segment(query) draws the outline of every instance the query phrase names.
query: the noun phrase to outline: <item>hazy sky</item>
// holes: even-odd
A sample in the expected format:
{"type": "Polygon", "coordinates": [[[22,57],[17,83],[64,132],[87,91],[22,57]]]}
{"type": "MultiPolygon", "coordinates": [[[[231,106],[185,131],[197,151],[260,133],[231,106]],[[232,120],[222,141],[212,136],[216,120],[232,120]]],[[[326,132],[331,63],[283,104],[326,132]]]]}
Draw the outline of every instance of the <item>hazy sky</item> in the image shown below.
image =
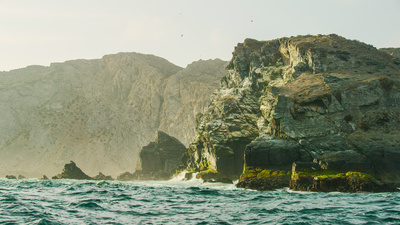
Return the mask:
{"type": "Polygon", "coordinates": [[[48,66],[50,62],[61,62],[72,59],[85,58],[85,59],[100,58],[104,55],[122,52],[137,52],[156,55],[165,58],[171,62],[184,67],[193,61],[201,59],[220,58],[229,61],[235,45],[247,38],[262,40],[268,40],[286,36],[295,36],[301,34],[326,34],[335,33],[350,39],[356,39],[378,47],[400,47],[400,0],[281,0],[277,1],[259,0],[236,1],[232,0],[114,0],[70,0],[66,1],[56,0],[0,0],[0,71],[13,69],[35,64],[48,66]]]}

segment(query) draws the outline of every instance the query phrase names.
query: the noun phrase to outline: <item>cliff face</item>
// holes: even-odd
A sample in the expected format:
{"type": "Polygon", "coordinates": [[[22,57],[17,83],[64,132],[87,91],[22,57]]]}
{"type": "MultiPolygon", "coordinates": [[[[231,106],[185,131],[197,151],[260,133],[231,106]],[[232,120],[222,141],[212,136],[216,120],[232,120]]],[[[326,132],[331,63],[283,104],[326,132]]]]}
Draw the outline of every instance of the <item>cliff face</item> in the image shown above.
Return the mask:
{"type": "Polygon", "coordinates": [[[371,174],[385,182],[400,182],[400,170],[397,165],[400,161],[400,117],[400,61],[394,57],[371,46],[334,35],[302,36],[266,41],[247,39],[236,47],[232,59],[227,67],[227,75],[221,79],[220,89],[212,96],[210,107],[198,120],[197,132],[199,137],[190,147],[184,158],[184,162],[187,167],[201,170],[212,169],[225,176],[238,179],[245,167],[242,179],[273,176],[289,179],[293,162],[314,162],[327,171],[345,172],[354,171],[371,174]]]}
{"type": "Polygon", "coordinates": [[[83,170],[92,176],[101,171],[115,176],[121,172],[135,169],[137,156],[141,147],[154,140],[155,131],[161,129],[172,133],[184,143],[189,143],[195,135],[194,131],[186,128],[195,126],[195,115],[208,104],[207,97],[217,85],[226,64],[220,60],[199,61],[189,65],[185,70],[159,57],[134,53],[120,53],[93,60],[78,60],[51,64],[50,67],[32,66],[22,69],[0,73],[0,110],[2,114],[0,121],[0,174],[15,173],[22,173],[30,177],[37,177],[44,173],[49,174],[56,174],[65,163],[72,160],[81,165],[83,170]]]}

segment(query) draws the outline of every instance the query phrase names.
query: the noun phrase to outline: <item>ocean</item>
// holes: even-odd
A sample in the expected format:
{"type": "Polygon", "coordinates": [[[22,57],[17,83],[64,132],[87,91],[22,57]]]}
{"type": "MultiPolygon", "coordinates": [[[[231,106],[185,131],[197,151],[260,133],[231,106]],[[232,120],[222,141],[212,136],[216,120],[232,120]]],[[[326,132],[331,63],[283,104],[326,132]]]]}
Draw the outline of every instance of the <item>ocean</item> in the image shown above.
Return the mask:
{"type": "Polygon", "coordinates": [[[0,224],[400,224],[400,193],[323,193],[295,192],[288,189],[262,192],[237,188],[232,184],[203,183],[199,180],[181,181],[177,178],[169,181],[134,181],[130,182],[112,181],[64,180],[48,180],[28,179],[16,180],[0,179],[0,224]]]}

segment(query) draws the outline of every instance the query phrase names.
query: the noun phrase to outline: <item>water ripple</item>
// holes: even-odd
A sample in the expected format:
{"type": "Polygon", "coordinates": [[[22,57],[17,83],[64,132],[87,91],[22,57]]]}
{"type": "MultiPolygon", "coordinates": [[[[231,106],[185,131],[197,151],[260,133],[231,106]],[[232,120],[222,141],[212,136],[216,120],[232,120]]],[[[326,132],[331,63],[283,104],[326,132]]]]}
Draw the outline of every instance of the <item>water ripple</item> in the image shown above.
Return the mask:
{"type": "Polygon", "coordinates": [[[18,180],[12,180],[0,179],[0,224],[269,224],[400,224],[400,218],[399,193],[381,193],[377,194],[369,193],[358,194],[340,193],[318,193],[294,192],[287,189],[268,192],[262,192],[238,189],[231,185],[210,185],[192,182],[137,182],[54,180],[43,181],[34,179],[18,180]]]}

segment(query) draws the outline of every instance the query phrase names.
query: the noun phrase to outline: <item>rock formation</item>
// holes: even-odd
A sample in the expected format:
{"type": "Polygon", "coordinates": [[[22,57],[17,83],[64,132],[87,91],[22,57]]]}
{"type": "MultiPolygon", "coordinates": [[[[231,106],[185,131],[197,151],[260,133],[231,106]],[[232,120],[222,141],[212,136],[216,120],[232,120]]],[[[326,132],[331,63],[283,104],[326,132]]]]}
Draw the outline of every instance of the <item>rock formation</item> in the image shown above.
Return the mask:
{"type": "Polygon", "coordinates": [[[55,175],[57,176],[52,177],[52,179],[79,179],[90,180],[94,179],[92,178],[87,175],[79,168],[76,165],[73,161],[70,161],[70,163],[65,164],[64,168],[61,174],[55,175]]]}
{"type": "Polygon", "coordinates": [[[100,173],[92,178],[95,180],[112,180],[114,179],[110,176],[107,176],[100,172],[98,172],[100,173]]]}
{"type": "Polygon", "coordinates": [[[154,139],[155,131],[162,130],[171,134],[187,145],[195,137],[195,115],[200,112],[207,106],[209,97],[223,75],[226,62],[217,59],[194,62],[183,69],[159,57],[134,53],[120,53],[93,60],[77,60],[60,63],[52,63],[49,67],[39,66],[32,66],[7,72],[0,72],[0,111],[2,112],[0,120],[0,175],[13,174],[23,174],[29,177],[38,177],[45,173],[57,173],[67,158],[75,161],[89,174],[94,176],[99,170],[115,176],[124,171],[134,171],[140,148],[154,139]]]}
{"type": "Polygon", "coordinates": [[[162,131],[157,131],[155,141],[150,143],[146,146],[144,146],[140,152],[139,164],[138,168],[134,174],[136,179],[149,180],[163,180],[170,179],[176,172],[178,168],[181,164],[181,159],[183,154],[187,150],[185,146],[175,138],[170,136],[162,131]]]}
{"type": "Polygon", "coordinates": [[[238,186],[259,189],[273,189],[289,185],[291,179],[298,179],[291,175],[293,162],[315,163],[321,166],[321,173],[314,172],[312,177],[321,176],[328,172],[336,175],[340,173],[348,174],[344,180],[355,183],[354,174],[363,174],[383,183],[400,183],[400,135],[399,131],[400,123],[400,60],[369,45],[356,41],[351,41],[336,35],[319,35],[317,36],[300,36],[269,41],[259,41],[247,39],[236,47],[232,59],[227,67],[226,75],[222,78],[220,87],[212,96],[210,105],[204,114],[199,116],[196,131],[199,137],[191,144],[183,159],[185,166],[192,170],[213,171],[221,176],[236,179],[242,174],[238,186]]]}
{"type": "Polygon", "coordinates": [[[123,173],[118,176],[117,175],[117,180],[122,181],[129,181],[137,179],[137,176],[133,174],[128,172],[125,172],[123,173]]]}

